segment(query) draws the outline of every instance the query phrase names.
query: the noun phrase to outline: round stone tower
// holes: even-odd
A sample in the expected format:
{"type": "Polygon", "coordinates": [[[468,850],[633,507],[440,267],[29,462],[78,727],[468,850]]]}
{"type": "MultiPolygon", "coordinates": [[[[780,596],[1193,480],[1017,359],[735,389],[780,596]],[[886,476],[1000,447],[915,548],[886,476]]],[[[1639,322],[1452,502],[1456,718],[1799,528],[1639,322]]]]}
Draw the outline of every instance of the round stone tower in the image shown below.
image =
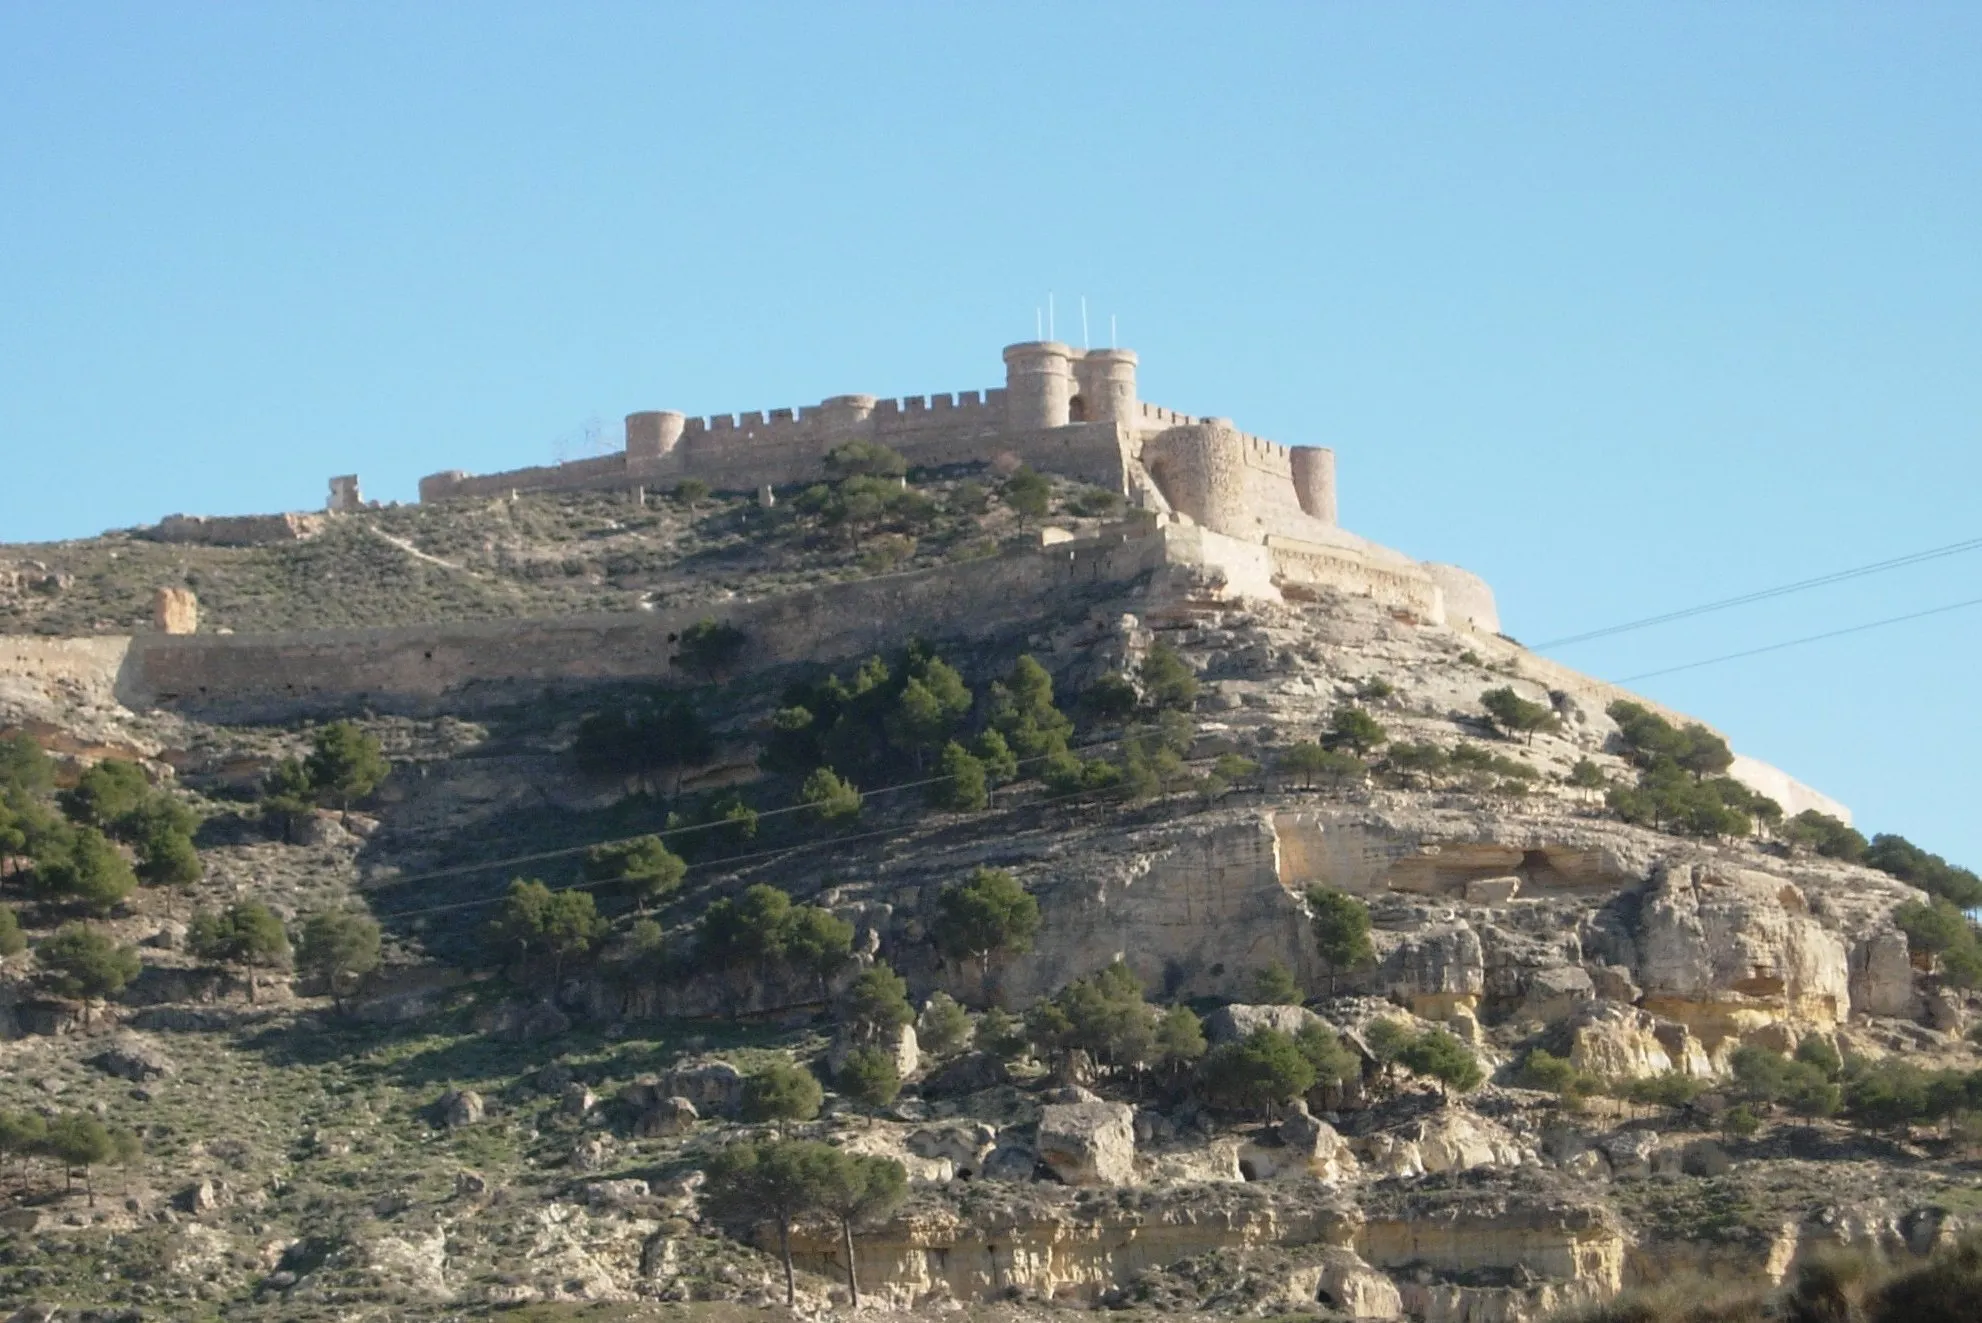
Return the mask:
{"type": "Polygon", "coordinates": [[[1135,423],[1138,413],[1136,375],[1138,359],[1133,350],[1110,348],[1090,350],[1072,364],[1078,385],[1084,421],[1135,423]]]}
{"type": "Polygon", "coordinates": [[[1208,418],[1198,423],[1168,429],[1144,444],[1142,460],[1173,509],[1214,532],[1256,541],[1262,525],[1248,503],[1241,438],[1228,419],[1208,418]]]}
{"type": "Polygon", "coordinates": [[[1338,524],[1335,459],[1334,452],[1329,447],[1291,447],[1292,478],[1300,508],[1308,515],[1332,526],[1338,524]]]}
{"type": "Polygon", "coordinates": [[[686,419],[682,413],[671,411],[647,411],[627,415],[625,421],[625,454],[629,461],[657,459],[671,453],[682,437],[686,419]]]}
{"type": "Polygon", "coordinates": [[[1026,431],[1067,426],[1074,384],[1071,371],[1072,351],[1066,344],[1050,342],[1026,342],[1009,346],[1002,352],[1007,369],[1006,421],[1009,431],[1026,431]]]}

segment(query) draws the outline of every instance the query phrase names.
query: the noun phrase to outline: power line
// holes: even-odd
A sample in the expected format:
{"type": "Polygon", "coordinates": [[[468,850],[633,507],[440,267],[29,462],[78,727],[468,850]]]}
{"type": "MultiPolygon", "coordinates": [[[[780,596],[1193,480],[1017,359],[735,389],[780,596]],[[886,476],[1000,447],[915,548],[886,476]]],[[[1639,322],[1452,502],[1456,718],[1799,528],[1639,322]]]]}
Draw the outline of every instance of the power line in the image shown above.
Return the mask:
{"type": "Polygon", "coordinates": [[[1672,622],[1712,612],[1771,599],[1790,594],[1982,549],[1982,537],[1930,549],[1679,610],[1532,645],[1531,651],[1541,652],[1672,622]]]}
{"type": "Polygon", "coordinates": [[[1982,598],[1974,598],[1937,607],[1719,656],[1624,677],[1610,683],[1623,684],[1695,669],[1728,661],[1770,653],[1786,649],[1982,605],[1982,598]]]}
{"type": "MultiPolygon", "coordinates": [[[[787,856],[803,851],[838,846],[900,834],[906,825],[830,837],[688,864],[688,871],[715,869],[787,856]]],[[[581,852],[595,845],[617,843],[610,841],[530,855],[515,856],[433,873],[381,879],[381,885],[401,885],[438,877],[505,868],[511,865],[581,852]]],[[[380,914],[380,919],[393,920],[480,908],[500,903],[503,897],[497,896],[380,914]]],[[[976,814],[969,819],[973,823],[1096,793],[1083,788],[976,814]]],[[[621,879],[609,879],[549,888],[553,891],[590,890],[616,885],[621,879]]],[[[952,779],[945,777],[876,790],[874,794],[952,779]]],[[[1079,746],[1083,749],[1095,749],[1124,742],[1126,737],[1079,746]]],[[[807,805],[796,805],[776,813],[811,807],[807,805]]],[[[1041,761],[1051,754],[1023,761],[1041,761]]]]}

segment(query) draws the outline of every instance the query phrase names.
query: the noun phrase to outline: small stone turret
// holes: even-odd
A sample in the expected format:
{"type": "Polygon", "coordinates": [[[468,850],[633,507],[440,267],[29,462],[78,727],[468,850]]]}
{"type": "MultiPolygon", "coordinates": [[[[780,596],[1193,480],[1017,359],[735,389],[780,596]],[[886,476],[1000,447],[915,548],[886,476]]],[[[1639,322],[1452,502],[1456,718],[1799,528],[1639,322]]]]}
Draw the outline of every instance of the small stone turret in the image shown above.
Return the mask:
{"type": "Polygon", "coordinates": [[[625,454],[629,461],[658,459],[672,452],[682,437],[686,420],[682,413],[671,411],[645,411],[627,415],[625,421],[625,454]]]}
{"type": "Polygon", "coordinates": [[[1331,526],[1338,524],[1334,451],[1328,447],[1290,447],[1292,479],[1300,508],[1306,514],[1331,526]]]}
{"type": "Polygon", "coordinates": [[[821,431],[829,438],[863,432],[877,407],[877,397],[865,394],[850,394],[830,397],[822,401],[816,414],[821,431]]]}
{"type": "Polygon", "coordinates": [[[1073,352],[1066,344],[1048,341],[1013,344],[1002,351],[1007,370],[1007,427],[1015,432],[1064,427],[1072,420],[1070,411],[1074,385],[1071,367],[1073,352]]]}
{"type": "Polygon", "coordinates": [[[1133,423],[1138,415],[1136,375],[1138,361],[1135,352],[1125,349],[1109,348],[1089,351],[1073,364],[1084,421],[1133,423]]]}

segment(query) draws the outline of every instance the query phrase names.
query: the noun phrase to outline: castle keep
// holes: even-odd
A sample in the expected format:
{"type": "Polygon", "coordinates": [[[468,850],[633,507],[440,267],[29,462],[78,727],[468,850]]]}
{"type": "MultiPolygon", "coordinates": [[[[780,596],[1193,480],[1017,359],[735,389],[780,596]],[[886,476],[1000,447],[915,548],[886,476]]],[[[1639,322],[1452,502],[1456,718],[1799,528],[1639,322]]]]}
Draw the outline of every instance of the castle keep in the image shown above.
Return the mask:
{"type": "Polygon", "coordinates": [[[421,501],[506,495],[516,491],[665,487],[692,477],[722,491],[815,482],[828,476],[825,456],[853,439],[886,444],[920,467],[1012,460],[1114,490],[1164,524],[1194,530],[1194,554],[1225,573],[1236,591],[1281,596],[1321,586],[1362,592],[1433,623],[1458,623],[1489,632],[1499,629],[1492,594],[1485,582],[1457,567],[1420,563],[1339,528],[1334,452],[1324,447],[1286,446],[1241,432],[1227,418],[1195,418],[1140,399],[1135,352],[1111,347],[1081,352],[1053,340],[1006,347],[1004,387],[900,399],[841,394],[811,406],[694,419],[666,410],[627,415],[624,449],[616,454],[484,476],[451,469],[420,480],[421,501]]]}

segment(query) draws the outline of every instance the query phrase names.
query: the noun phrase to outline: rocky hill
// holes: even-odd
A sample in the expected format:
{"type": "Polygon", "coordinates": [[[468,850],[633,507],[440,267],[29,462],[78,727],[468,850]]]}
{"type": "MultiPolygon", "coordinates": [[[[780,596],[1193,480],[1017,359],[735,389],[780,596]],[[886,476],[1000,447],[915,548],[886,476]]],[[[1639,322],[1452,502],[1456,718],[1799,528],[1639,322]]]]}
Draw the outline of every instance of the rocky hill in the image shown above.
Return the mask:
{"type": "MultiPolygon", "coordinates": [[[[0,1116],[94,1120],[137,1143],[77,1164],[24,1140],[0,1158],[0,1297],[29,1317],[359,1319],[735,1316],[784,1301],[777,1218],[724,1213],[704,1172],[725,1147],[776,1136],[900,1163],[903,1197],[847,1231],[814,1207],[790,1229],[798,1311],[845,1308],[849,1249],[866,1309],[1030,1317],[1068,1308],[1426,1320],[1537,1320],[1685,1278],[1766,1289],[1840,1246],[1903,1260],[1951,1243],[1977,1214],[1973,934],[1932,896],[1961,897],[1964,875],[1812,815],[1785,817],[1730,780],[1712,738],[1569,691],[1510,640],[1424,624],[1352,595],[1266,603],[1172,575],[1031,631],[839,670],[724,674],[680,695],[607,685],[463,717],[346,716],[351,725],[221,726],[56,684],[0,689],[0,723],[53,755],[56,787],[16,773],[0,895],[25,927],[25,948],[0,959],[0,1116]],[[169,873],[152,838],[101,811],[112,849],[159,881],[101,904],[67,883],[45,817],[69,813],[68,862],[97,800],[58,791],[119,760],[196,817],[197,878],[169,873]],[[362,912],[382,929],[382,960],[349,976],[212,934],[253,901],[300,939],[312,915],[362,912]],[[54,976],[57,933],[76,924],[135,950],[136,973],[89,1000],[54,976]],[[970,946],[960,887],[1007,875],[1038,908],[1034,930],[970,946]],[[390,774],[340,803],[323,749],[333,728],[376,743],[390,774]],[[597,906],[560,939],[504,903],[519,876],[597,906]],[[667,886],[587,849],[653,834],[687,865],[667,886]],[[793,1063],[824,1085],[823,1104],[768,1121],[762,1083],[793,1063]],[[989,781],[982,800],[961,793],[951,739],[989,781]],[[884,1007],[888,968],[905,980],[913,1027],[884,1007]],[[775,928],[753,886],[783,892],[799,917],[775,928]],[[865,792],[836,802],[814,775],[823,763],[865,792]],[[1368,950],[1343,937],[1341,915],[1368,915],[1368,950]]],[[[917,475],[914,504],[855,518],[832,508],[570,496],[365,513],[283,546],[189,547],[127,534],[0,555],[20,570],[3,628],[60,635],[131,628],[163,582],[197,589],[208,626],[242,629],[537,614],[712,600],[979,554],[1022,531],[982,474],[917,475]]],[[[1060,485],[1050,518],[1067,529],[1116,513],[1084,489],[1060,485]]]]}

